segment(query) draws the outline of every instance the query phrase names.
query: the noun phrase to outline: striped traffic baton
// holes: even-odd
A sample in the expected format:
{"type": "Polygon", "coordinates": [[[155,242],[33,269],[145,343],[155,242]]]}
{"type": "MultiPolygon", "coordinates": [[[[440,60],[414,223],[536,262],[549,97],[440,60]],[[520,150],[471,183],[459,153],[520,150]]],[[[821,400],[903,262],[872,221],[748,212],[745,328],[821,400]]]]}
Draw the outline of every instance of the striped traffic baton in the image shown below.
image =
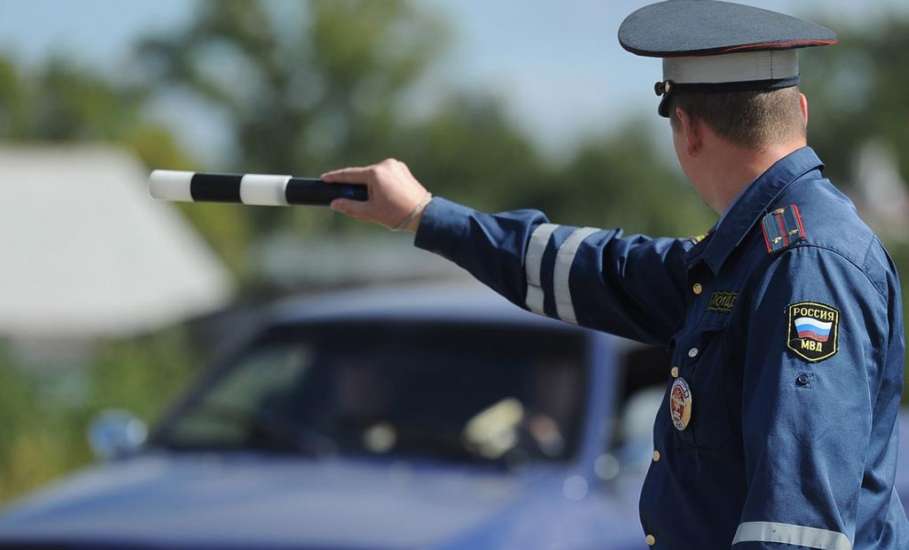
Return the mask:
{"type": "Polygon", "coordinates": [[[216,202],[268,206],[311,205],[328,206],[334,199],[369,200],[366,186],[361,184],[327,183],[319,179],[277,175],[249,174],[221,174],[163,170],[154,170],[149,177],[150,194],[157,199],[190,202],[216,202]]]}

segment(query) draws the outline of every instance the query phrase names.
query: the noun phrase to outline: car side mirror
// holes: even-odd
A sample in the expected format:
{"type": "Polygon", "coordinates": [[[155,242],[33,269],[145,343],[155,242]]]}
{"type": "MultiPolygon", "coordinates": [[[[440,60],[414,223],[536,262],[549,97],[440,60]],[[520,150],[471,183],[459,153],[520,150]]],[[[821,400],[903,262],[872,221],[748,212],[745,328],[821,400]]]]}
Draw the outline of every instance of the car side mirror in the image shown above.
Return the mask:
{"type": "Polygon", "coordinates": [[[141,448],[147,438],[147,427],[144,422],[129,412],[120,410],[107,410],[100,413],[90,424],[87,435],[90,446],[96,458],[103,460],[113,460],[127,456],[134,453],[141,448]]]}

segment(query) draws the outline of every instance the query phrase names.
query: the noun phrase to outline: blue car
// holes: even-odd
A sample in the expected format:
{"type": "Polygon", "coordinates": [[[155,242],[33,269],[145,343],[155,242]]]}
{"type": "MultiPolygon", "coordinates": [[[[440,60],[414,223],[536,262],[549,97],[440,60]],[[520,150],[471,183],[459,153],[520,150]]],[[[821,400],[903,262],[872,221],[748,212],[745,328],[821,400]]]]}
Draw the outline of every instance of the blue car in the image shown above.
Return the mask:
{"type": "Polygon", "coordinates": [[[357,291],[283,304],[266,312],[256,330],[206,372],[145,439],[143,424],[123,413],[108,413],[92,429],[93,444],[107,460],[12,506],[0,517],[0,548],[113,548],[482,549],[613,550],[646,548],[637,513],[638,493],[651,456],[651,423],[663,397],[668,372],[665,352],[525,313],[487,290],[474,287],[408,288],[357,291]]]}

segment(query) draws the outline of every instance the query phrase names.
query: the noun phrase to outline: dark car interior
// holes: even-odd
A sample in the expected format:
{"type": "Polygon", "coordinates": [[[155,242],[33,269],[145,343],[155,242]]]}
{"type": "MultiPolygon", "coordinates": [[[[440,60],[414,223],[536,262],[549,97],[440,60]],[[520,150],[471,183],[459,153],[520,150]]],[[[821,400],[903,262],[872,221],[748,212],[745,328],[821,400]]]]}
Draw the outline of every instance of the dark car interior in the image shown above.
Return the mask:
{"type": "Polygon", "coordinates": [[[186,401],[154,437],[152,444],[175,450],[249,450],[298,453],[313,457],[331,454],[402,457],[508,465],[530,460],[568,461],[577,450],[586,395],[585,340],[581,332],[534,327],[472,324],[393,322],[384,320],[280,326],[266,333],[235,361],[218,369],[201,390],[186,401]]]}

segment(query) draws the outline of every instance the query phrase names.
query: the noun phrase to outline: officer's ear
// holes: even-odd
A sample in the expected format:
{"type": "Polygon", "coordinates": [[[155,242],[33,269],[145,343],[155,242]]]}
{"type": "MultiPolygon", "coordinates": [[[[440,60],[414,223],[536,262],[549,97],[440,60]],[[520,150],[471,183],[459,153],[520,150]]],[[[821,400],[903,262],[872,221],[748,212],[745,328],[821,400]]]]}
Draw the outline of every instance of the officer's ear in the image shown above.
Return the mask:
{"type": "Polygon", "coordinates": [[[676,106],[672,115],[673,129],[677,134],[676,138],[679,146],[683,147],[686,154],[691,157],[695,157],[699,154],[703,147],[703,139],[701,121],[692,117],[680,107],[676,106]]]}
{"type": "Polygon", "coordinates": [[[807,98],[804,93],[799,93],[800,99],[800,107],[802,115],[803,123],[804,128],[807,129],[808,125],[809,115],[809,107],[807,98]]]}

